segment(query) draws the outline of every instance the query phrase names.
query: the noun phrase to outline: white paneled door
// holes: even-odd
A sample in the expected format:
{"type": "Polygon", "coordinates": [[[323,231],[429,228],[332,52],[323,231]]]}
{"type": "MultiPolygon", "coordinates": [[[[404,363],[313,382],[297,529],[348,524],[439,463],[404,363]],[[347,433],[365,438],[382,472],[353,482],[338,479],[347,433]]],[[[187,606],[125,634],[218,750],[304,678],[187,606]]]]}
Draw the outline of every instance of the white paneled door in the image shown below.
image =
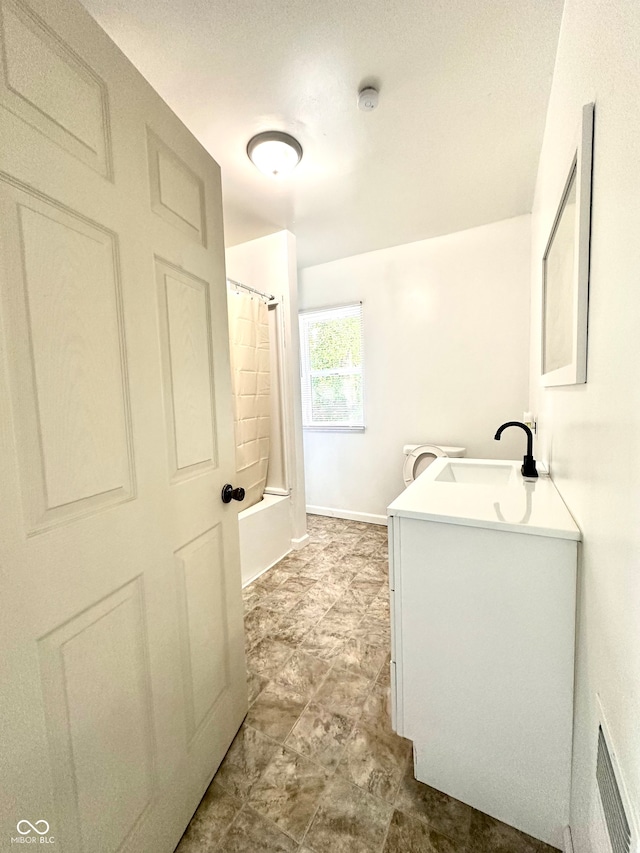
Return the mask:
{"type": "Polygon", "coordinates": [[[219,168],[75,0],[0,0],[0,485],[1,797],[0,850],[30,842],[68,853],[171,852],[247,711],[236,510],[221,503],[220,491],[235,471],[229,364],[219,168]]]}

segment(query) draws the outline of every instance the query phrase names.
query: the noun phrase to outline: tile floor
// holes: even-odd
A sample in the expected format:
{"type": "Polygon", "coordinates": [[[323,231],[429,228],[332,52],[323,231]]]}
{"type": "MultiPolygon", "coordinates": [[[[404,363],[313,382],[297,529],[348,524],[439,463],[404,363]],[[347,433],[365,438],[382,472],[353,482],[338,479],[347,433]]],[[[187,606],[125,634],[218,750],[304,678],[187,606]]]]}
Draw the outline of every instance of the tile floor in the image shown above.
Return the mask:
{"type": "Polygon", "coordinates": [[[250,708],[246,718],[175,853],[416,853],[550,853],[553,849],[417,781],[412,777],[411,744],[391,731],[389,711],[389,658],[390,638],[386,528],[309,515],[310,545],[291,554],[244,590],[250,708]]]}

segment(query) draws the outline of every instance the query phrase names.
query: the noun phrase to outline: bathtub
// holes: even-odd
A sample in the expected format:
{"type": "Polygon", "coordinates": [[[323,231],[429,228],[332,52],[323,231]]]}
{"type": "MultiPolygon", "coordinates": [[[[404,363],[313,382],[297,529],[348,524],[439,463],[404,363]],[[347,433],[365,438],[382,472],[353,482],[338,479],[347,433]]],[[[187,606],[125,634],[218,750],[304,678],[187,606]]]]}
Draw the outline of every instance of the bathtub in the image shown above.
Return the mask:
{"type": "Polygon", "coordinates": [[[292,550],[291,525],[291,495],[282,496],[265,494],[261,501],[238,514],[242,584],[244,587],[292,550]]]}

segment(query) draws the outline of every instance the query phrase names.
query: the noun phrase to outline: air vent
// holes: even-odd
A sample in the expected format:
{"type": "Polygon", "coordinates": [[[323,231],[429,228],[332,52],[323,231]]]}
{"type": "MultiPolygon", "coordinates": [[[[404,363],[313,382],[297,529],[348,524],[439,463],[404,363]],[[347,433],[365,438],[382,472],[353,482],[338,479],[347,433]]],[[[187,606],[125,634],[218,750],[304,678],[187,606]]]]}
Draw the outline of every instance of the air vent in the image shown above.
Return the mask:
{"type": "Polygon", "coordinates": [[[612,851],[612,853],[629,853],[631,846],[631,831],[617,781],[609,749],[601,726],[599,726],[598,735],[598,746],[596,776],[605,820],[612,851]]]}

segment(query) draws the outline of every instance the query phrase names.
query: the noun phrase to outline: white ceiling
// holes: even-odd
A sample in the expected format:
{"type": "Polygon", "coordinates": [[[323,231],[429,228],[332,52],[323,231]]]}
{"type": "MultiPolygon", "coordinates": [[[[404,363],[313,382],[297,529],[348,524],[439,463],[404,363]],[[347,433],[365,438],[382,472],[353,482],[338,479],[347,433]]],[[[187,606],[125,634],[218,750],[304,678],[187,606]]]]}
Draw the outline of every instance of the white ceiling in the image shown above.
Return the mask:
{"type": "Polygon", "coordinates": [[[222,167],[226,242],[229,246],[288,227],[297,237],[299,265],[303,266],[448,233],[530,212],[562,10],[562,0],[83,0],[88,9],[222,167]],[[287,130],[303,144],[304,158],[292,176],[278,180],[260,174],[245,156],[246,142],[257,132],[269,129],[287,130]],[[363,83],[378,83],[381,99],[377,111],[365,114],[356,108],[357,91],[363,83]]]}

